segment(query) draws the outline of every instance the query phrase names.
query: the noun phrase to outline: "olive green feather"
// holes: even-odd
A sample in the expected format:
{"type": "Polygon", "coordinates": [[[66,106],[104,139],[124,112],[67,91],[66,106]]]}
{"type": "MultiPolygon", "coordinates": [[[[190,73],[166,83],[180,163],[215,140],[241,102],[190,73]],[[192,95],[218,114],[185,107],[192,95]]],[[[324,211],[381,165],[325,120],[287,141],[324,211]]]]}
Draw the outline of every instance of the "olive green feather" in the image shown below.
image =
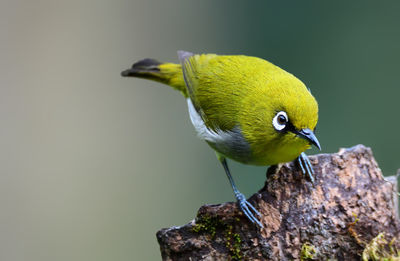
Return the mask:
{"type": "Polygon", "coordinates": [[[123,76],[134,76],[154,80],[169,85],[182,93],[185,98],[190,97],[194,107],[201,117],[208,128],[214,131],[230,131],[234,129],[239,129],[245,140],[250,146],[252,155],[252,164],[261,165],[270,165],[293,160],[310,146],[309,142],[291,132],[283,133],[277,132],[272,125],[272,120],[278,111],[285,111],[291,123],[296,130],[307,129],[314,130],[318,120],[318,105],[315,99],[303,83],[293,75],[265,60],[259,58],[240,55],[223,56],[212,54],[205,54],[195,55],[188,52],[178,52],[182,64],[163,63],[150,59],[145,59],[134,64],[132,68],[123,72],[123,76]]]}

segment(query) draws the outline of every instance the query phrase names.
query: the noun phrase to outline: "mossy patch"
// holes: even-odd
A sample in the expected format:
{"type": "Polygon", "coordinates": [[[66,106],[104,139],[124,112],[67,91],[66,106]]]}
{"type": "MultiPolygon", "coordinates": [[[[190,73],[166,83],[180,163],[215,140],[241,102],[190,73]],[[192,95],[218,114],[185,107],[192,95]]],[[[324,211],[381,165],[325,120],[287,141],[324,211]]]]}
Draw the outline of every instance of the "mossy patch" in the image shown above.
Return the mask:
{"type": "Polygon", "coordinates": [[[216,234],[217,228],[221,228],[224,229],[226,225],[225,225],[216,217],[212,217],[208,215],[204,215],[199,217],[196,221],[196,223],[192,229],[193,232],[199,233],[201,232],[209,234],[212,239],[214,238],[216,234]]]}
{"type": "Polygon", "coordinates": [[[315,247],[312,245],[308,243],[304,243],[302,246],[300,256],[300,260],[311,260],[315,257],[316,251],[315,247]]]}
{"type": "Polygon", "coordinates": [[[216,217],[212,217],[208,215],[204,215],[197,218],[196,223],[192,229],[193,232],[200,233],[204,233],[208,234],[211,239],[214,239],[218,230],[223,231],[224,240],[225,242],[225,246],[229,251],[230,257],[231,255],[232,260],[241,260],[243,256],[241,249],[242,239],[238,233],[234,233],[232,225],[225,224],[221,220],[216,217]]]}
{"type": "Polygon", "coordinates": [[[400,251],[396,249],[395,244],[397,238],[394,238],[389,242],[386,240],[384,232],[380,233],[369,242],[367,242],[359,237],[355,229],[355,227],[359,219],[356,214],[353,214],[354,218],[353,222],[349,224],[348,232],[356,241],[359,245],[364,247],[364,249],[361,256],[363,261],[400,261],[400,251]]]}
{"type": "Polygon", "coordinates": [[[395,248],[394,245],[396,239],[394,237],[389,243],[385,238],[385,237],[384,233],[380,233],[367,244],[366,245],[363,251],[362,256],[362,260],[365,261],[376,261],[380,260],[389,261],[400,261],[400,251],[395,248]]]}
{"type": "Polygon", "coordinates": [[[225,231],[226,246],[229,250],[231,256],[233,260],[240,260],[242,259],[242,255],[241,246],[242,241],[239,234],[235,233],[233,233],[233,229],[232,225],[228,225],[225,231]]]}

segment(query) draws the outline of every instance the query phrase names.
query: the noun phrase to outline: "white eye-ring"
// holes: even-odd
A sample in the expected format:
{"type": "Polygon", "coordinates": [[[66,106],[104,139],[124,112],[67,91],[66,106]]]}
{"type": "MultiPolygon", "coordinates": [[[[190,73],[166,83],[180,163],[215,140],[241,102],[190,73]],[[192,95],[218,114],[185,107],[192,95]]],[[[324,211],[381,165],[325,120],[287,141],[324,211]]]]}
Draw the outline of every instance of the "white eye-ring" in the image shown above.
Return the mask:
{"type": "Polygon", "coordinates": [[[283,130],[285,128],[288,121],[288,117],[286,113],[287,112],[281,111],[277,113],[273,119],[272,122],[273,125],[276,130],[279,131],[283,130]]]}

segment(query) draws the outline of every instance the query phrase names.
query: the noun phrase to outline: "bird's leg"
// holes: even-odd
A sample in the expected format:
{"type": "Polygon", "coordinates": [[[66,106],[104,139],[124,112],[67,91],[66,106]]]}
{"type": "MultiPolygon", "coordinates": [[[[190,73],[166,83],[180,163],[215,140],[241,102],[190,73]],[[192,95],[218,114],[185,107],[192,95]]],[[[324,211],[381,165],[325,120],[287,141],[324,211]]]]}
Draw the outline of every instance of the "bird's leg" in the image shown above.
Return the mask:
{"type": "Polygon", "coordinates": [[[232,188],[234,192],[236,198],[238,202],[239,206],[242,211],[246,216],[252,223],[255,223],[262,228],[263,228],[263,226],[260,221],[256,218],[252,212],[253,211],[256,215],[261,216],[261,214],[248,202],[243,194],[239,192],[230,173],[226,160],[224,157],[218,157],[224,168],[226,174],[230,182],[232,188]]]}
{"type": "Polygon", "coordinates": [[[311,182],[314,183],[314,176],[313,178],[314,171],[310,161],[307,156],[303,151],[298,158],[297,159],[297,160],[304,175],[306,175],[307,174],[310,178],[311,182]]]}

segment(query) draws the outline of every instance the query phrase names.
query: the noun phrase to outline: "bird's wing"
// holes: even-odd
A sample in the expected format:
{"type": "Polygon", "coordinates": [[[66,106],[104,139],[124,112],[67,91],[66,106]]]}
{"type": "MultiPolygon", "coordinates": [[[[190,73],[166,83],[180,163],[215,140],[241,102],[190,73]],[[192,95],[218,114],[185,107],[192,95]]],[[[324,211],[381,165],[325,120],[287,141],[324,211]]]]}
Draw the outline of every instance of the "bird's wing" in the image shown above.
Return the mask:
{"type": "Polygon", "coordinates": [[[189,97],[192,102],[193,106],[203,121],[206,122],[208,121],[205,113],[201,106],[201,102],[199,100],[196,95],[196,91],[199,85],[199,75],[198,70],[199,62],[194,58],[195,54],[185,51],[178,51],[178,55],[182,68],[184,79],[188,92],[189,97]]]}
{"type": "Polygon", "coordinates": [[[207,127],[214,130],[230,130],[236,126],[235,120],[232,116],[232,111],[226,105],[230,103],[227,99],[231,98],[223,92],[231,87],[229,81],[222,81],[221,75],[218,74],[219,69],[216,68],[215,63],[217,59],[222,57],[215,54],[208,54],[196,55],[192,53],[184,51],[178,51],[178,55],[181,63],[184,78],[188,92],[189,97],[192,102],[193,106],[207,127]]]}

